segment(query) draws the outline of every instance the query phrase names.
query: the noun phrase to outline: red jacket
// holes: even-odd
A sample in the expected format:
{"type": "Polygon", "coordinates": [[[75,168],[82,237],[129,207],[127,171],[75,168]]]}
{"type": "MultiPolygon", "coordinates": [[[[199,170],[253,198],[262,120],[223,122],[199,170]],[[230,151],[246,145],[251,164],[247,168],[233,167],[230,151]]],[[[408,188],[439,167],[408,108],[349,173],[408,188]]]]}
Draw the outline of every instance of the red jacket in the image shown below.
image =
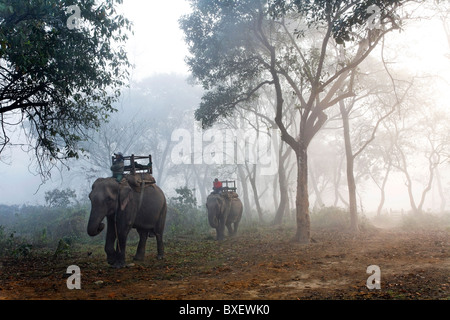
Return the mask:
{"type": "Polygon", "coordinates": [[[220,181],[216,181],[218,182],[213,182],[213,186],[216,190],[217,189],[222,187],[222,182],[220,181]]]}

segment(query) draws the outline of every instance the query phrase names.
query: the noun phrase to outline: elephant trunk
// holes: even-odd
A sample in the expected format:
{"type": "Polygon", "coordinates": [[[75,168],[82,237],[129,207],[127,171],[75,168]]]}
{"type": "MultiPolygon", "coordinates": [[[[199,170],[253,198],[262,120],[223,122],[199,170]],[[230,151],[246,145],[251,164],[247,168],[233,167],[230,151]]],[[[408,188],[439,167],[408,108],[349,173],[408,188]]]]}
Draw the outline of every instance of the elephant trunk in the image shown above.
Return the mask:
{"type": "Polygon", "coordinates": [[[213,228],[217,228],[219,224],[216,212],[209,212],[208,215],[208,219],[211,227],[213,228]]]}
{"type": "Polygon", "coordinates": [[[105,227],[104,223],[100,222],[103,220],[104,216],[100,219],[94,217],[91,211],[91,215],[88,224],[87,228],[87,232],[89,236],[95,236],[99,234],[104,228],[105,227]]]}
{"type": "Polygon", "coordinates": [[[207,197],[207,202],[206,206],[208,211],[208,219],[209,223],[212,228],[217,228],[219,225],[219,217],[222,213],[222,209],[220,197],[219,195],[211,195],[207,197]]]}

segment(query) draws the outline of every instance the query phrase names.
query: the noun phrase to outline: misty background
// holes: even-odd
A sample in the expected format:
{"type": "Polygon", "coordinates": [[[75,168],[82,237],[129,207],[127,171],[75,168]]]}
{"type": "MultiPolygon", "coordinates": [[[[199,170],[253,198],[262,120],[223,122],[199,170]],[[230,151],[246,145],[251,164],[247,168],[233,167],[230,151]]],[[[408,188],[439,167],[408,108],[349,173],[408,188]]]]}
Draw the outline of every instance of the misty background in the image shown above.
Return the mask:
{"type": "MultiPolygon", "coordinates": [[[[52,170],[51,179],[44,181],[36,172],[32,153],[27,153],[19,147],[9,147],[1,154],[0,173],[2,179],[0,204],[25,205],[45,204],[45,193],[55,189],[74,189],[78,201],[85,201],[95,178],[110,176],[111,154],[120,151],[126,155],[152,155],[154,177],[169,198],[175,195],[174,189],[184,186],[194,190],[199,204],[203,204],[215,178],[237,181],[239,194],[244,204],[244,214],[262,218],[274,215],[278,208],[280,199],[278,174],[261,175],[260,170],[267,165],[257,163],[231,164],[174,164],[171,152],[179,141],[172,141],[172,133],[179,128],[195,133],[194,112],[202,97],[202,89],[190,79],[188,69],[184,61],[188,52],[178,20],[183,15],[189,13],[189,4],[184,0],[158,1],[125,1],[121,9],[126,17],[133,22],[134,35],[130,36],[127,47],[130,61],[134,66],[129,87],[123,90],[116,112],[100,129],[89,134],[91,140],[82,144],[89,156],[70,161],[64,166],[52,170]]],[[[449,123],[450,75],[450,41],[447,16],[436,11],[433,15],[426,18],[409,20],[401,33],[394,32],[387,35],[382,47],[375,50],[359,69],[359,81],[369,88],[354,100],[349,114],[354,151],[365,147],[355,158],[355,172],[359,212],[368,213],[409,210],[415,206],[426,212],[442,213],[450,207],[449,123]],[[389,107],[399,103],[398,111],[378,123],[375,134],[374,127],[389,107]]],[[[337,106],[330,111],[328,122],[312,142],[309,151],[309,188],[311,209],[327,206],[347,207],[348,201],[342,119],[337,106]]],[[[248,110],[240,109],[234,118],[214,125],[217,131],[229,128],[253,130],[256,137],[271,134],[272,122],[248,110]]],[[[286,176],[289,196],[287,212],[295,206],[295,156],[286,146],[278,145],[279,150],[267,149],[275,162],[286,176]]],[[[269,118],[273,111],[269,95],[259,97],[258,110],[269,118]]],[[[20,140],[24,135],[18,127],[14,138],[20,140]]],[[[204,140],[203,147],[211,146],[212,142],[204,140]]]]}

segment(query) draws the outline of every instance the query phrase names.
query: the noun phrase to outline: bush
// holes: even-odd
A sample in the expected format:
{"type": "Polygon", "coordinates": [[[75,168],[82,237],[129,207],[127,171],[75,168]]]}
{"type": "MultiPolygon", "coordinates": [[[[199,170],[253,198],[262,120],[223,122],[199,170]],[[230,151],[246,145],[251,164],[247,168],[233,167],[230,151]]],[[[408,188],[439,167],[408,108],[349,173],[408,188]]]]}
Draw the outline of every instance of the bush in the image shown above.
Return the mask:
{"type": "MultiPolygon", "coordinates": [[[[65,239],[66,242],[81,241],[85,241],[89,239],[86,230],[87,217],[88,211],[86,207],[76,206],[65,208],[61,207],[38,206],[23,206],[18,208],[13,218],[9,218],[7,227],[14,230],[15,238],[19,238],[38,247],[52,246],[56,246],[60,239],[65,239]]],[[[5,241],[5,233],[7,229],[3,228],[3,241],[5,241]]],[[[4,214],[0,211],[0,216],[4,214]]]]}
{"type": "Polygon", "coordinates": [[[449,230],[450,226],[450,214],[439,215],[427,214],[428,213],[418,214],[414,214],[408,213],[410,214],[403,215],[400,222],[400,228],[406,231],[427,230],[427,229],[431,230],[435,230],[439,229],[444,230],[449,230]]]}
{"type": "Polygon", "coordinates": [[[0,257],[4,257],[6,256],[16,258],[29,255],[31,253],[33,246],[29,243],[20,237],[16,237],[16,232],[7,230],[4,226],[0,226],[0,257]]]}
{"type": "Polygon", "coordinates": [[[178,196],[169,199],[166,223],[166,229],[165,233],[169,236],[175,236],[183,234],[188,235],[196,234],[206,232],[209,230],[206,213],[197,206],[197,202],[192,191],[187,187],[182,187],[175,190],[177,192],[178,196]]]}
{"type": "Polygon", "coordinates": [[[340,229],[340,230],[349,228],[350,222],[350,217],[349,212],[343,209],[338,207],[331,206],[329,207],[323,207],[317,211],[312,212],[311,217],[311,224],[313,227],[324,228],[340,229]]]}

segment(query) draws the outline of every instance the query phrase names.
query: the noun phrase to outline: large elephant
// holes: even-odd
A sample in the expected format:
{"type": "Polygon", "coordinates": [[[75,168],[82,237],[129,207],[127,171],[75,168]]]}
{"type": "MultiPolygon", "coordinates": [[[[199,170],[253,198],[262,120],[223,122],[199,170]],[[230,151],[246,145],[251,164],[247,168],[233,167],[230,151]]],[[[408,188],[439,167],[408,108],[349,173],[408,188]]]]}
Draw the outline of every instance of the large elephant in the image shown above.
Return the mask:
{"type": "Polygon", "coordinates": [[[216,229],[217,240],[224,240],[224,234],[225,226],[227,227],[229,235],[233,236],[236,234],[238,226],[242,216],[243,207],[242,203],[238,197],[231,197],[226,194],[221,194],[211,193],[207,198],[207,202],[206,204],[210,226],[216,229]]]}
{"type": "Polygon", "coordinates": [[[146,187],[142,186],[141,190],[134,190],[127,181],[123,181],[119,184],[114,178],[99,178],[94,183],[89,196],[91,203],[91,211],[87,229],[87,233],[91,236],[95,236],[103,230],[105,225],[101,222],[106,216],[107,220],[107,230],[105,248],[108,263],[119,268],[125,266],[125,255],[126,243],[128,234],[132,227],[136,229],[139,235],[140,239],[134,260],[144,260],[146,243],[148,236],[155,236],[157,243],[157,255],[158,259],[162,259],[164,254],[163,237],[167,207],[165,195],[161,189],[155,184],[146,187]],[[116,248],[113,247],[117,239],[116,248]]]}

